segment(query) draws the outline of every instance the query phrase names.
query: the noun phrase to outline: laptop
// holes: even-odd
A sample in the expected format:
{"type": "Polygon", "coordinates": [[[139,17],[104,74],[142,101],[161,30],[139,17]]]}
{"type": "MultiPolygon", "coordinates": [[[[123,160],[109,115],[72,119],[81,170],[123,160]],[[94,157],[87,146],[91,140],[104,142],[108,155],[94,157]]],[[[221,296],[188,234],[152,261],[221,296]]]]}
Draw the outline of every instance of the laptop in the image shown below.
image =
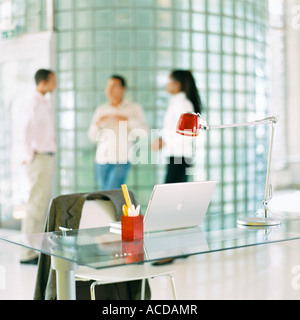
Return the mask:
{"type": "MultiPolygon", "coordinates": [[[[193,182],[155,185],[150,198],[146,212],[144,216],[144,232],[150,232],[186,228],[201,225],[209,205],[217,182],[215,181],[206,181],[204,182],[193,182]]],[[[113,232],[121,233],[121,223],[120,221],[110,223],[113,232]]]]}
{"type": "Polygon", "coordinates": [[[201,225],[205,216],[207,210],[209,206],[217,181],[206,181],[204,182],[193,182],[155,185],[144,217],[144,232],[148,232],[186,228],[201,225]]]}

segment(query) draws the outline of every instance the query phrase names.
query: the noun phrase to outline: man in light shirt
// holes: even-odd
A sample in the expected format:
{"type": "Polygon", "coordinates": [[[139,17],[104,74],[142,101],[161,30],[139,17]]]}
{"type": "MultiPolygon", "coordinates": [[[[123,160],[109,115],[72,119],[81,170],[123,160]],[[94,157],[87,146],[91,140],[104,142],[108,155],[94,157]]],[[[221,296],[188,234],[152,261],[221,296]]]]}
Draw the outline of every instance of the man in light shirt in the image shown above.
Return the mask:
{"type": "Polygon", "coordinates": [[[96,176],[98,188],[102,190],[106,190],[119,189],[125,182],[130,169],[129,152],[132,145],[128,138],[130,133],[136,129],[141,129],[148,132],[148,128],[143,110],[139,104],[127,101],[124,97],[126,90],[126,82],[124,78],[118,75],[114,75],[107,81],[106,92],[108,102],[98,107],[95,112],[88,133],[89,138],[93,143],[97,143],[96,164],[96,176]]]}
{"type": "MultiPolygon", "coordinates": [[[[39,233],[44,231],[45,220],[51,197],[52,181],[54,170],[54,160],[57,149],[55,126],[53,111],[50,103],[45,94],[53,92],[56,88],[56,76],[52,71],[41,69],[36,72],[35,76],[36,86],[36,90],[31,99],[28,108],[27,116],[24,120],[24,157],[23,164],[25,166],[29,181],[30,186],[30,190],[26,213],[26,217],[22,220],[22,230],[23,234],[39,233]]],[[[36,264],[38,256],[36,252],[26,249],[22,249],[21,254],[21,263],[30,264],[36,264]]]]}

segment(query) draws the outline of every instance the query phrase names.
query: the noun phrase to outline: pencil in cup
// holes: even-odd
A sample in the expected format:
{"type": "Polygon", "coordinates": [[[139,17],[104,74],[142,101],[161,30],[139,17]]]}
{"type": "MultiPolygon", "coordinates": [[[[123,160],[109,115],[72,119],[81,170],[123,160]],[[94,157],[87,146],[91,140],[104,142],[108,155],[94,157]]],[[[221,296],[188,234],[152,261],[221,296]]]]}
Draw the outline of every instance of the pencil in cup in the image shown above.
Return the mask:
{"type": "Polygon", "coordinates": [[[132,210],[132,204],[128,190],[127,185],[123,185],[121,186],[125,200],[127,207],[127,208],[132,210]]]}

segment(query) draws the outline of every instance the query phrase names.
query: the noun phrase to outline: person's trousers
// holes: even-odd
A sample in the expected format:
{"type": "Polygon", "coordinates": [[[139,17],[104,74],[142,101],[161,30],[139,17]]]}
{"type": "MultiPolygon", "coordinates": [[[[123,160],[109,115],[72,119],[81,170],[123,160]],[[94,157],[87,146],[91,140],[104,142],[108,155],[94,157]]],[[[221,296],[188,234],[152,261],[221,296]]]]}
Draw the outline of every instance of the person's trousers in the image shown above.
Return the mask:
{"type": "Polygon", "coordinates": [[[97,183],[99,190],[105,191],[106,190],[112,190],[121,188],[121,185],[125,183],[131,166],[130,163],[124,164],[97,164],[96,162],[96,177],[97,183]]]}
{"type": "MultiPolygon", "coordinates": [[[[54,171],[54,165],[55,157],[53,156],[41,154],[36,154],[32,163],[26,165],[26,172],[29,180],[30,190],[26,211],[26,216],[22,222],[22,233],[25,234],[40,233],[44,232],[45,223],[48,209],[50,204],[52,189],[52,183],[54,171]]],[[[36,258],[39,254],[36,252],[22,247],[20,261],[27,261],[36,258]]]]}
{"type": "Polygon", "coordinates": [[[188,180],[187,169],[191,167],[192,166],[188,163],[192,161],[190,159],[186,159],[183,157],[170,157],[169,159],[169,163],[167,167],[167,172],[165,180],[165,183],[180,183],[187,182],[188,180]]]}

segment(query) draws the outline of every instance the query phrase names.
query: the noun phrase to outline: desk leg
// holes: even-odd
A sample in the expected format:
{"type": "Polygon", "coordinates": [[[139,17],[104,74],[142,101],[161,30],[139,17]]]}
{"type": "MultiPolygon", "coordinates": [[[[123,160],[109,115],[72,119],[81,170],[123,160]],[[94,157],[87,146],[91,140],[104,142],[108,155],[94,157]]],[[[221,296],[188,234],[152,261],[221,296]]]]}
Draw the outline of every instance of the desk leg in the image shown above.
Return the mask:
{"type": "Polygon", "coordinates": [[[57,300],[76,300],[76,288],[75,275],[75,271],[78,267],[78,265],[70,261],[55,257],[56,256],[51,256],[51,263],[52,267],[56,272],[56,280],[57,300]]]}

